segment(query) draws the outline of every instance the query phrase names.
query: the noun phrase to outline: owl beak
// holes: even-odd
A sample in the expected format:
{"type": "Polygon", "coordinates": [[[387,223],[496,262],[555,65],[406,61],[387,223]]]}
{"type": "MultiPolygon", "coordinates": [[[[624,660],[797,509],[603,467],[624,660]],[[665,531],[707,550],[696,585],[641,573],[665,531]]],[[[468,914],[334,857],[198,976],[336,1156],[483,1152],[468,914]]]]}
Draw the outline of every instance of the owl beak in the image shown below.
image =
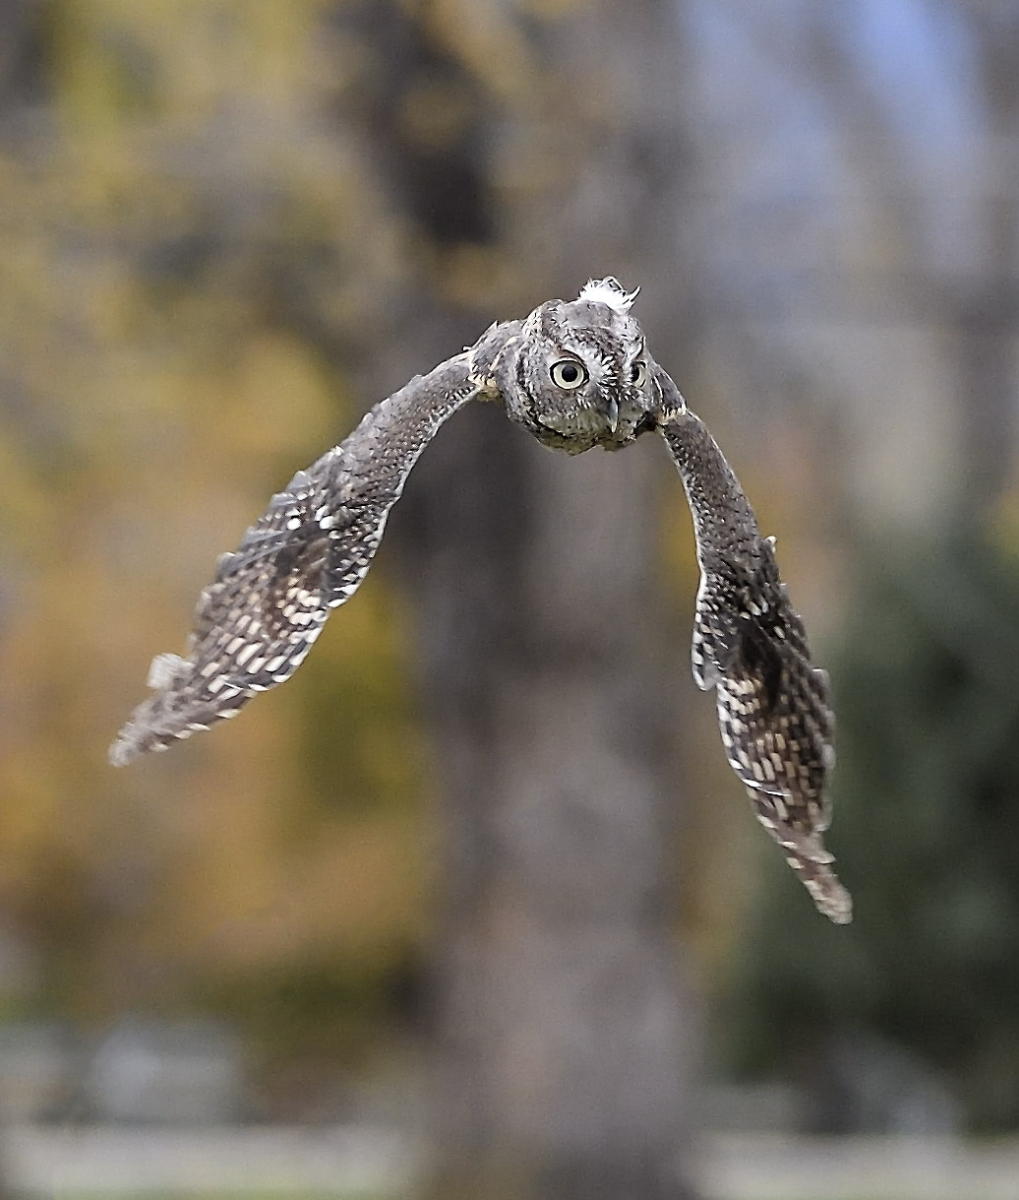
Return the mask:
{"type": "Polygon", "coordinates": [[[608,426],[611,433],[615,434],[618,426],[619,414],[619,407],[618,402],[614,399],[610,398],[607,403],[607,407],[606,414],[608,426]]]}

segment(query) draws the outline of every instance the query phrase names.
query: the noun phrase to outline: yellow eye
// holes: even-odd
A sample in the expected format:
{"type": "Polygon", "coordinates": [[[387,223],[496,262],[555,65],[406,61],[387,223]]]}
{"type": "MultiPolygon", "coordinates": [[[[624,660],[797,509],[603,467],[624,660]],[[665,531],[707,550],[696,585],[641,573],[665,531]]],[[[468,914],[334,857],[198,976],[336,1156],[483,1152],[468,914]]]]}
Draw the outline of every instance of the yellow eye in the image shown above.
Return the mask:
{"type": "Polygon", "coordinates": [[[581,363],[574,359],[559,360],[550,367],[550,374],[553,382],[560,388],[564,390],[574,390],[586,383],[589,377],[587,370],[581,363]]]}
{"type": "Polygon", "coordinates": [[[647,371],[646,364],[643,360],[639,360],[632,365],[631,372],[631,381],[634,386],[641,387],[645,383],[647,371]]]}

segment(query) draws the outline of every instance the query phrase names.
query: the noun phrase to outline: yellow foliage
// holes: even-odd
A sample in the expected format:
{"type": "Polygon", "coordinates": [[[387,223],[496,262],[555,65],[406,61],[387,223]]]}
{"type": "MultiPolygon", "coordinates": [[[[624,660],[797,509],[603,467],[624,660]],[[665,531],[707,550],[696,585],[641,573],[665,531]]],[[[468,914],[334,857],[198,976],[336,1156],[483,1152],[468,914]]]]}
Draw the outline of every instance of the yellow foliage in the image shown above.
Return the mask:
{"type": "Polygon", "coordinates": [[[105,764],[105,746],[143,689],[150,656],[182,645],[197,591],[276,488],[343,436],[372,397],[352,398],[342,362],[279,315],[278,292],[295,285],[321,327],[358,339],[398,285],[402,237],[366,160],[322,115],[368,60],[358,42],[327,27],[325,0],[75,0],[54,6],[45,45],[51,123],[25,148],[0,152],[0,202],[6,225],[0,273],[0,342],[5,347],[0,435],[0,515],[3,723],[0,727],[0,898],[44,960],[34,1003],[68,1016],[102,1018],[126,1007],[187,1011],[229,991],[230,981],[254,972],[300,980],[357,962],[366,979],[390,970],[421,929],[426,763],[407,686],[402,621],[383,572],[366,586],[295,682],[255,703],[238,721],[163,758],[117,773],[105,764]]]}

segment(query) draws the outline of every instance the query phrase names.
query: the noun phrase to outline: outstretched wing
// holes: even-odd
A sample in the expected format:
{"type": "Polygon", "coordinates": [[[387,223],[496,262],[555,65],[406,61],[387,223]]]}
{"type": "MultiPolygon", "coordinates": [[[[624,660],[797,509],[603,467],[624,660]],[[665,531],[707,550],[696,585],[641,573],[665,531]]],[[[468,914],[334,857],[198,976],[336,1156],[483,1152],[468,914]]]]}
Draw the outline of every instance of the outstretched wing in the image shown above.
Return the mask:
{"type": "Polygon", "coordinates": [[[296,474],[284,490],[273,497],[265,514],[248,530],[237,550],[220,557],[214,580],[199,597],[186,656],[158,655],[150,668],[149,685],[155,692],[135,710],[109,751],[111,763],[122,766],[144,752],[165,749],[173,742],[236,714],[254,695],[288,679],[307,655],[330,611],[350,598],[365,577],[383,534],[389,511],[399,497],[410,469],[442,423],[480,390],[470,379],[469,355],[464,352],[418,378],[370,410],[350,436],[307,469],[296,474]]]}
{"type": "Polygon", "coordinates": [[[831,818],[826,793],[827,778],[834,761],[834,724],[827,673],[812,666],[804,625],[790,604],[776,564],[773,539],[761,537],[752,508],[718,446],[698,417],[687,409],[672,412],[662,430],[684,485],[693,514],[701,576],[697,600],[692,651],[693,676],[702,689],[715,688],[720,730],[728,761],[747,789],[758,819],[784,850],[788,862],[809,891],[818,909],[838,924],[851,920],[851,899],[831,869],[833,859],[821,840],[831,818]]]}

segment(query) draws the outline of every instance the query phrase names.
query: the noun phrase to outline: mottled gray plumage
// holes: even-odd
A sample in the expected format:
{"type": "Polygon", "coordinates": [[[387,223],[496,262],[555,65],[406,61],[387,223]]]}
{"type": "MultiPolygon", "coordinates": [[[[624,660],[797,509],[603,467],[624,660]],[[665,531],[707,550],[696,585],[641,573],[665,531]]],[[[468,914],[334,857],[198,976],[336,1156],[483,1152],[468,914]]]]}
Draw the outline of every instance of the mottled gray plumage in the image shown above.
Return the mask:
{"type": "Polygon", "coordinates": [[[463,352],[371,408],[350,436],[292,479],[271,501],[266,513],[247,532],[237,550],[220,557],[213,582],[200,594],[185,658],[170,653],[156,657],[148,680],[155,693],[140,705],[111,748],[110,761],[122,766],[145,751],[162,750],[219,720],[234,717],[253,695],[289,678],[305,658],[331,609],[343,604],[361,585],[381,540],[388,515],[420,453],[446,418],[479,392],[469,377],[469,357],[463,352]]]}
{"type": "Polygon", "coordinates": [[[470,351],[457,355],[375,406],[346,440],[292,479],[234,551],[220,558],[215,578],[199,599],[186,657],[160,654],[150,669],[151,696],[139,706],[110,750],[111,762],[120,765],[235,715],[253,695],[289,678],[304,659],[331,609],[347,601],[366,576],[392,507],[421,451],[445,420],[472,398],[501,402],[508,416],[547,446],[574,454],[594,448],[619,450],[647,431],[659,430],[670,448],[693,512],[702,580],[698,594],[693,643],[694,677],[702,689],[715,688],[722,736],[730,763],[747,789],[759,818],[780,845],[822,912],[838,923],[850,920],[851,900],[834,875],[820,836],[830,820],[824,785],[833,760],[833,723],[825,674],[811,666],[803,624],[790,606],[776,567],[772,540],[761,538],[752,509],[718,447],[662,368],[648,355],[642,330],[629,312],[634,298],[611,279],[589,282],[575,302],[549,301],[522,320],[493,325],[470,351]]]}
{"type": "MultiPolygon", "coordinates": [[[[828,827],[832,811],[824,790],[834,761],[834,724],[827,673],[812,666],[803,622],[789,603],[786,585],[780,581],[772,538],[762,538],[752,508],[721,451],[700,419],[686,408],[675,415],[661,430],[681,476],[693,516],[701,578],[697,596],[692,651],[692,668],[696,683],[704,690],[715,689],[721,735],[729,763],[744,784],[759,820],[784,850],[787,861],[809,891],[818,909],[836,923],[849,923],[852,912],[851,898],[832,870],[833,859],[820,836],[828,827]]],[[[676,386],[666,376],[662,383],[667,393],[676,386]]]]}

